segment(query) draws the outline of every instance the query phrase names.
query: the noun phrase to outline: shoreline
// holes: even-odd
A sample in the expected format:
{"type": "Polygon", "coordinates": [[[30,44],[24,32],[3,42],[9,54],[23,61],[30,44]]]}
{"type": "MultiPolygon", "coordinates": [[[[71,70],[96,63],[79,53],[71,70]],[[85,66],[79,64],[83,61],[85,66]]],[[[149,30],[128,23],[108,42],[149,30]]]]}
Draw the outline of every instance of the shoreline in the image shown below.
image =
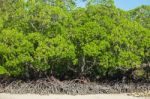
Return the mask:
{"type": "Polygon", "coordinates": [[[121,99],[149,99],[150,97],[137,97],[129,96],[126,94],[103,94],[87,95],[65,95],[67,94],[63,95],[64,94],[60,95],[52,94],[48,95],[44,95],[30,94],[21,94],[23,95],[17,94],[12,94],[0,93],[0,99],[84,99],[82,98],[89,99],[120,99],[121,96],[121,99]]]}

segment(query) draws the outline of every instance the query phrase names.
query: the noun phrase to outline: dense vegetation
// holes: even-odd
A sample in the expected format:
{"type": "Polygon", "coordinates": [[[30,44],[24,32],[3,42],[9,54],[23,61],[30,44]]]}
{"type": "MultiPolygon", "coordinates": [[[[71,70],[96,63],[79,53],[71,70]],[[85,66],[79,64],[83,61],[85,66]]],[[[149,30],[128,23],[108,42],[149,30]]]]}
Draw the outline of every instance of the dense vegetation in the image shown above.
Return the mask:
{"type": "Polygon", "coordinates": [[[128,77],[132,75],[138,75],[138,77],[147,78],[150,71],[148,67],[150,63],[150,6],[142,6],[137,8],[130,11],[126,11],[116,8],[114,4],[113,0],[91,0],[83,1],[87,3],[86,7],[82,8],[76,6],[75,0],[0,0],[0,75],[7,75],[13,77],[29,78],[33,78],[44,77],[52,75],[56,77],[66,79],[67,77],[71,78],[80,77],[98,78],[105,77],[121,77],[121,78],[125,75],[128,77]]]}

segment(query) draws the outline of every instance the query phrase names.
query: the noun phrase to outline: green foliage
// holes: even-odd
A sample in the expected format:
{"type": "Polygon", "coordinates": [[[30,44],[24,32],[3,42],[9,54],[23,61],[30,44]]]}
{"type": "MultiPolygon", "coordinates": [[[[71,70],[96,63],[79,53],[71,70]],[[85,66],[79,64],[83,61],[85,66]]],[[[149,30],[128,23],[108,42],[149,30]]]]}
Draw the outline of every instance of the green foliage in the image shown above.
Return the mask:
{"type": "Polygon", "coordinates": [[[130,11],[129,10],[131,20],[133,20],[137,21],[142,25],[147,28],[150,28],[150,6],[143,5],[141,6],[130,11]]]}
{"type": "Polygon", "coordinates": [[[87,1],[88,6],[89,5],[94,4],[100,4],[110,7],[110,6],[114,6],[115,4],[114,5],[114,0],[84,0],[87,1]]]}
{"type": "Polygon", "coordinates": [[[0,75],[8,74],[8,72],[4,67],[0,66],[0,75]]]}
{"type": "Polygon", "coordinates": [[[5,67],[10,74],[14,75],[18,75],[23,74],[25,66],[24,68],[25,63],[32,61],[32,56],[31,58],[30,53],[32,53],[33,52],[32,43],[31,43],[25,39],[25,37],[22,33],[15,30],[11,30],[5,29],[7,30],[3,30],[0,34],[0,49],[1,61],[1,65],[5,67]]]}
{"type": "MultiPolygon", "coordinates": [[[[0,8],[0,15],[1,13],[0,22],[0,74],[10,74],[10,76],[21,76],[25,77],[28,73],[30,77],[31,72],[35,72],[42,73],[46,75],[52,74],[60,77],[66,73],[71,73],[75,75],[82,76],[94,76],[98,75],[100,76],[113,75],[113,71],[119,68],[128,69],[134,68],[138,68],[141,64],[150,62],[150,47],[149,10],[149,6],[143,6],[139,8],[135,9],[131,11],[124,11],[115,7],[113,0],[91,0],[87,1],[88,5],[84,8],[79,8],[75,6],[75,0],[67,0],[63,1],[59,0],[16,0],[12,2],[6,0],[0,8]]],[[[114,71],[114,74],[119,72],[114,71]]],[[[143,75],[140,72],[139,75],[143,75]]]]}
{"type": "Polygon", "coordinates": [[[143,46],[144,50],[145,50],[144,53],[143,61],[146,63],[148,63],[150,60],[150,50],[149,52],[150,48],[150,45],[149,47],[150,43],[150,38],[149,40],[150,36],[150,31],[149,33],[150,29],[150,6],[142,5],[144,6],[141,6],[137,8],[130,11],[129,12],[130,16],[130,20],[132,20],[136,21],[141,24],[141,25],[147,29],[148,30],[144,33],[142,34],[145,35],[142,43],[141,46],[143,46]]]}
{"type": "Polygon", "coordinates": [[[63,63],[65,62],[67,64],[68,61],[72,61],[75,57],[74,49],[75,49],[73,44],[72,44],[64,38],[62,36],[58,36],[56,37],[51,39],[47,38],[45,38],[45,40],[39,42],[39,46],[36,49],[34,53],[34,59],[35,59],[34,63],[37,69],[46,70],[50,68],[51,66],[63,63]]]}

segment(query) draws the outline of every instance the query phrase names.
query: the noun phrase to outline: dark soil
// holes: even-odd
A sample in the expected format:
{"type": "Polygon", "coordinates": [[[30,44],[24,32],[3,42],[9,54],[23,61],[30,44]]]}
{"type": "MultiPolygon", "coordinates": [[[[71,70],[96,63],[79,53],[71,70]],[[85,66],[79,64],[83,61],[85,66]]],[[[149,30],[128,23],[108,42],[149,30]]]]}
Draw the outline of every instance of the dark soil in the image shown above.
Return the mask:
{"type": "Polygon", "coordinates": [[[41,80],[31,81],[24,81],[20,80],[8,82],[4,82],[0,84],[0,93],[4,93],[21,94],[28,94],[26,93],[35,94],[40,94],[44,95],[49,94],[67,94],[74,95],[81,94],[79,95],[92,94],[101,94],[106,93],[104,94],[117,93],[127,93],[138,92],[142,92],[150,90],[150,83],[124,83],[114,82],[104,83],[88,82],[76,79],[77,80],[65,81],[61,81],[54,79],[56,80],[44,79],[39,79],[41,80]]]}

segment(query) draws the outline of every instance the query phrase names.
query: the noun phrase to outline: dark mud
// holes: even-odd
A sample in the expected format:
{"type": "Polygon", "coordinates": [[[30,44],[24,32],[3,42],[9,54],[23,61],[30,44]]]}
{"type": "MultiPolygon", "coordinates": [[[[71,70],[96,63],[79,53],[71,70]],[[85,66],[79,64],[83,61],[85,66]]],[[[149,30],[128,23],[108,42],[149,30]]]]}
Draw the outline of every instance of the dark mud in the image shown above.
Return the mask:
{"type": "Polygon", "coordinates": [[[150,83],[118,83],[114,82],[108,83],[103,83],[85,82],[87,83],[76,82],[75,80],[71,81],[62,81],[54,80],[56,81],[51,81],[44,79],[40,80],[32,81],[24,81],[18,80],[20,81],[14,81],[7,83],[1,83],[0,86],[0,93],[4,93],[19,94],[28,94],[26,93],[35,94],[40,94],[44,95],[49,94],[62,94],[77,95],[94,94],[100,94],[121,93],[128,93],[139,92],[150,91],[150,83]]]}

